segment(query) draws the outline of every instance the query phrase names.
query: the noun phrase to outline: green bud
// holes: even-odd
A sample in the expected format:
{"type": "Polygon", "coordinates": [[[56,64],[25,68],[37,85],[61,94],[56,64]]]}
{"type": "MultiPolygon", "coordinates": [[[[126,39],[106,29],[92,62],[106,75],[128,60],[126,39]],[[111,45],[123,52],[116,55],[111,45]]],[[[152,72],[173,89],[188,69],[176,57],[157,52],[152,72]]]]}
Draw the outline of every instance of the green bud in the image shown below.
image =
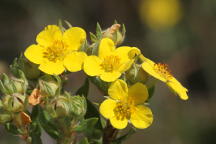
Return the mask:
{"type": "Polygon", "coordinates": [[[124,40],[124,36],[125,37],[123,32],[121,31],[120,30],[121,25],[119,24],[113,24],[112,26],[103,32],[103,37],[107,37],[113,40],[116,45],[120,45],[124,40]]]}
{"type": "Polygon", "coordinates": [[[15,93],[11,95],[7,95],[3,97],[3,101],[2,99],[4,109],[10,112],[19,112],[23,110],[24,108],[24,104],[25,96],[18,93],[15,93]]]}
{"type": "Polygon", "coordinates": [[[126,72],[126,76],[127,80],[128,80],[132,83],[140,82],[142,83],[146,83],[146,82],[148,79],[148,75],[142,68],[141,69],[139,65],[136,64],[132,66],[129,71],[126,72]]]}
{"type": "Polygon", "coordinates": [[[17,71],[19,70],[23,71],[25,75],[28,79],[35,79],[39,77],[41,72],[39,71],[41,70],[39,70],[37,65],[30,62],[22,56],[19,56],[21,57],[15,59],[10,67],[12,72],[15,76],[18,75],[19,72],[17,71]]]}
{"type": "Polygon", "coordinates": [[[61,96],[57,96],[59,97],[55,99],[49,104],[47,104],[46,108],[48,112],[52,118],[57,118],[62,117],[69,116],[70,110],[70,105],[67,97],[66,97],[62,95],[61,96]]]}
{"type": "Polygon", "coordinates": [[[0,80],[0,89],[3,94],[12,94],[16,92],[16,88],[14,84],[10,78],[9,80],[9,78],[6,74],[2,74],[2,80],[0,80]]]}
{"type": "Polygon", "coordinates": [[[49,75],[46,75],[44,76],[39,79],[39,85],[41,93],[43,96],[55,96],[57,93],[57,91],[60,86],[60,85],[55,78],[49,75]]]}
{"type": "Polygon", "coordinates": [[[0,102],[0,111],[3,107],[3,104],[1,99],[0,102]]]}
{"type": "Polygon", "coordinates": [[[12,78],[12,81],[16,89],[16,92],[19,93],[24,94],[27,87],[27,85],[26,81],[22,79],[12,78]]]}
{"type": "Polygon", "coordinates": [[[87,106],[86,100],[84,96],[71,96],[70,99],[71,111],[73,115],[77,117],[77,118],[82,117],[84,116],[86,112],[87,106]]]}
{"type": "Polygon", "coordinates": [[[0,124],[4,124],[12,120],[12,118],[11,114],[5,111],[1,112],[0,113],[0,124]]]}

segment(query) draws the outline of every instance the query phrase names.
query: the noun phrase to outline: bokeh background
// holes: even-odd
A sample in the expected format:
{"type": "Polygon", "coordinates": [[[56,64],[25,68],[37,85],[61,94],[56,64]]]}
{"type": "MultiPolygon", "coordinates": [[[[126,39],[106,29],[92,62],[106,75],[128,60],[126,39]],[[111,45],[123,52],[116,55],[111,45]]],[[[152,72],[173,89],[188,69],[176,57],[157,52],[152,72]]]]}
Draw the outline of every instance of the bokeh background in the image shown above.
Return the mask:
{"type": "MultiPolygon", "coordinates": [[[[216,65],[216,0],[0,0],[0,73],[7,72],[7,68],[14,58],[18,56],[25,50],[27,46],[35,42],[36,35],[48,24],[56,24],[59,19],[70,21],[71,25],[83,27],[87,32],[95,32],[96,22],[99,22],[104,29],[112,25],[115,20],[126,25],[127,31],[124,45],[135,46],[140,48],[145,55],[155,61],[162,62],[169,64],[173,74],[189,89],[190,100],[186,101],[182,101],[168,90],[164,84],[158,83],[155,94],[151,102],[151,107],[154,113],[154,123],[149,129],[142,130],[130,137],[125,144],[216,144],[216,65]]],[[[21,144],[16,137],[8,134],[0,126],[0,144],[21,144]]],[[[71,83],[68,87],[74,90],[81,84],[84,79],[82,73],[77,73],[71,76],[71,83]]],[[[96,101],[101,101],[94,97],[101,97],[101,94],[96,91],[91,89],[91,98],[96,101]]],[[[44,144],[53,143],[47,135],[43,135],[44,144]]]]}

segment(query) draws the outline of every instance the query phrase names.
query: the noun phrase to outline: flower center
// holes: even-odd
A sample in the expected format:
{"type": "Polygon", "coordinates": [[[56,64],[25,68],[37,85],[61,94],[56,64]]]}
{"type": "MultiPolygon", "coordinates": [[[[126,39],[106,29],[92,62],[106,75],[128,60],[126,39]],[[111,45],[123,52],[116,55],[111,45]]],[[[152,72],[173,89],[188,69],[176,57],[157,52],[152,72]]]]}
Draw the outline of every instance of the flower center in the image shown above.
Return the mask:
{"type": "Polygon", "coordinates": [[[55,41],[52,45],[46,48],[45,52],[43,52],[43,57],[48,59],[49,61],[54,62],[58,61],[59,60],[63,60],[63,59],[65,56],[67,52],[66,50],[67,50],[63,42],[61,41],[55,41]]]}
{"type": "Polygon", "coordinates": [[[119,68],[120,64],[120,58],[117,56],[111,55],[106,57],[105,57],[101,65],[100,65],[102,68],[103,69],[107,72],[111,72],[117,70],[119,68]]]}
{"type": "Polygon", "coordinates": [[[113,111],[114,111],[115,117],[116,115],[117,120],[124,120],[126,117],[126,119],[130,119],[131,113],[131,108],[126,104],[124,104],[120,102],[118,102],[116,106],[113,111]]]}
{"type": "Polygon", "coordinates": [[[161,76],[168,80],[169,79],[172,77],[171,71],[169,69],[167,64],[159,63],[155,64],[154,65],[154,70],[161,76]]]}

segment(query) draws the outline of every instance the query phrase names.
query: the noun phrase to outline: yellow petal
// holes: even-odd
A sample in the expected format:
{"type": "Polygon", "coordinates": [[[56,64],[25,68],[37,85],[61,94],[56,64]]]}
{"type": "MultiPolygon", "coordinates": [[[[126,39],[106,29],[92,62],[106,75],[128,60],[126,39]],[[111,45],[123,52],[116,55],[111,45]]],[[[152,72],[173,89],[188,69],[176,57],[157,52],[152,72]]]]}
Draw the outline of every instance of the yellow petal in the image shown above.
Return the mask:
{"type": "Polygon", "coordinates": [[[152,124],[153,120],[153,115],[150,109],[147,107],[143,105],[139,105],[135,107],[133,112],[132,112],[130,120],[131,122],[136,128],[143,129],[148,127],[152,124]]]}
{"type": "Polygon", "coordinates": [[[92,76],[97,76],[101,74],[102,72],[101,66],[100,66],[102,62],[100,58],[96,56],[88,56],[84,61],[84,70],[87,75],[92,76]]]}
{"type": "Polygon", "coordinates": [[[42,62],[43,58],[43,48],[38,45],[33,45],[29,46],[25,51],[24,54],[27,59],[36,64],[40,64],[42,62]]]}
{"type": "Polygon", "coordinates": [[[103,101],[100,106],[99,110],[102,115],[106,118],[108,119],[113,117],[114,115],[114,111],[113,111],[116,106],[116,101],[115,101],[111,99],[107,99],[103,101]]]}
{"type": "Polygon", "coordinates": [[[102,74],[100,76],[101,80],[108,82],[112,82],[119,78],[121,75],[121,73],[117,71],[113,71],[115,72],[102,72],[102,74]]]}
{"type": "Polygon", "coordinates": [[[120,47],[115,50],[115,54],[119,56],[121,59],[121,63],[126,63],[131,60],[136,56],[134,55],[138,55],[140,54],[140,50],[138,48],[134,47],[133,47],[124,46],[120,47]]]}
{"type": "Polygon", "coordinates": [[[115,128],[119,129],[123,129],[126,128],[127,124],[128,124],[128,120],[125,118],[122,120],[118,120],[115,116],[110,119],[111,125],[115,128]]]}
{"type": "Polygon", "coordinates": [[[130,87],[129,86],[128,95],[128,99],[130,103],[130,101],[133,102],[135,105],[140,104],[145,104],[143,103],[147,100],[148,96],[148,91],[145,85],[141,83],[139,83],[139,82],[135,84],[130,87]]]}
{"type": "Polygon", "coordinates": [[[100,43],[99,48],[99,57],[102,58],[103,58],[110,55],[110,53],[112,53],[115,49],[115,45],[113,41],[111,39],[107,38],[103,38],[100,43]]]}
{"type": "Polygon", "coordinates": [[[74,27],[70,28],[64,32],[63,37],[64,44],[67,45],[70,50],[78,50],[86,38],[86,32],[81,28],[77,27],[74,27]]]}
{"type": "Polygon", "coordinates": [[[173,77],[173,78],[168,81],[167,84],[175,93],[177,93],[182,100],[187,100],[188,99],[188,95],[187,94],[188,90],[184,87],[182,86],[180,82],[173,77]]]}
{"type": "Polygon", "coordinates": [[[55,63],[48,61],[44,61],[39,67],[39,69],[45,73],[52,75],[58,75],[64,72],[65,69],[63,65],[63,62],[60,61],[55,63]]]}
{"type": "Polygon", "coordinates": [[[53,42],[57,41],[61,41],[62,39],[62,33],[59,27],[55,25],[47,25],[49,26],[45,27],[45,29],[38,34],[36,38],[37,43],[41,45],[46,47],[52,45],[53,43],[53,42]]]}
{"type": "Polygon", "coordinates": [[[67,69],[68,70],[72,72],[76,72],[81,70],[83,65],[83,63],[86,57],[87,57],[86,53],[82,52],[72,52],[71,54],[67,55],[65,59],[64,60],[64,65],[67,69]]]}
{"type": "Polygon", "coordinates": [[[154,63],[152,63],[150,62],[146,61],[142,63],[142,66],[143,70],[147,72],[147,73],[155,78],[164,82],[167,82],[167,79],[163,78],[165,77],[160,76],[160,74],[154,70],[154,63]]]}
{"type": "Polygon", "coordinates": [[[116,100],[121,100],[123,101],[127,98],[128,94],[128,88],[126,82],[122,80],[119,79],[117,80],[111,84],[111,85],[108,90],[108,93],[110,97],[116,100]]]}

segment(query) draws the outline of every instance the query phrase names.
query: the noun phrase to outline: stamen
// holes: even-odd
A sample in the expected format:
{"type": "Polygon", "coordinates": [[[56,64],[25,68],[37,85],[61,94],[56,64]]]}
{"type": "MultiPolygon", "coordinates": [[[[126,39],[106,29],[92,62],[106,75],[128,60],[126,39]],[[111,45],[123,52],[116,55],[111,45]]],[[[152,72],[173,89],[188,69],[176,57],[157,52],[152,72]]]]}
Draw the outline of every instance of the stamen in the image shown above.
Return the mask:
{"type": "Polygon", "coordinates": [[[119,101],[114,109],[114,113],[118,121],[119,120],[124,120],[126,117],[126,119],[130,119],[131,113],[131,108],[126,104],[124,104],[120,102],[119,101]]]}
{"type": "Polygon", "coordinates": [[[158,73],[163,77],[168,80],[172,77],[171,71],[169,69],[167,64],[159,63],[155,64],[154,65],[154,70],[158,73]]]}
{"type": "Polygon", "coordinates": [[[118,56],[114,56],[113,55],[105,57],[102,64],[100,65],[102,68],[103,69],[107,72],[111,72],[119,68],[120,64],[120,58],[118,56]]]}
{"type": "Polygon", "coordinates": [[[66,53],[66,47],[65,47],[63,42],[61,41],[55,41],[51,46],[46,48],[46,50],[43,54],[43,57],[48,59],[50,61],[55,62],[59,60],[62,60],[64,57],[66,53]]]}

